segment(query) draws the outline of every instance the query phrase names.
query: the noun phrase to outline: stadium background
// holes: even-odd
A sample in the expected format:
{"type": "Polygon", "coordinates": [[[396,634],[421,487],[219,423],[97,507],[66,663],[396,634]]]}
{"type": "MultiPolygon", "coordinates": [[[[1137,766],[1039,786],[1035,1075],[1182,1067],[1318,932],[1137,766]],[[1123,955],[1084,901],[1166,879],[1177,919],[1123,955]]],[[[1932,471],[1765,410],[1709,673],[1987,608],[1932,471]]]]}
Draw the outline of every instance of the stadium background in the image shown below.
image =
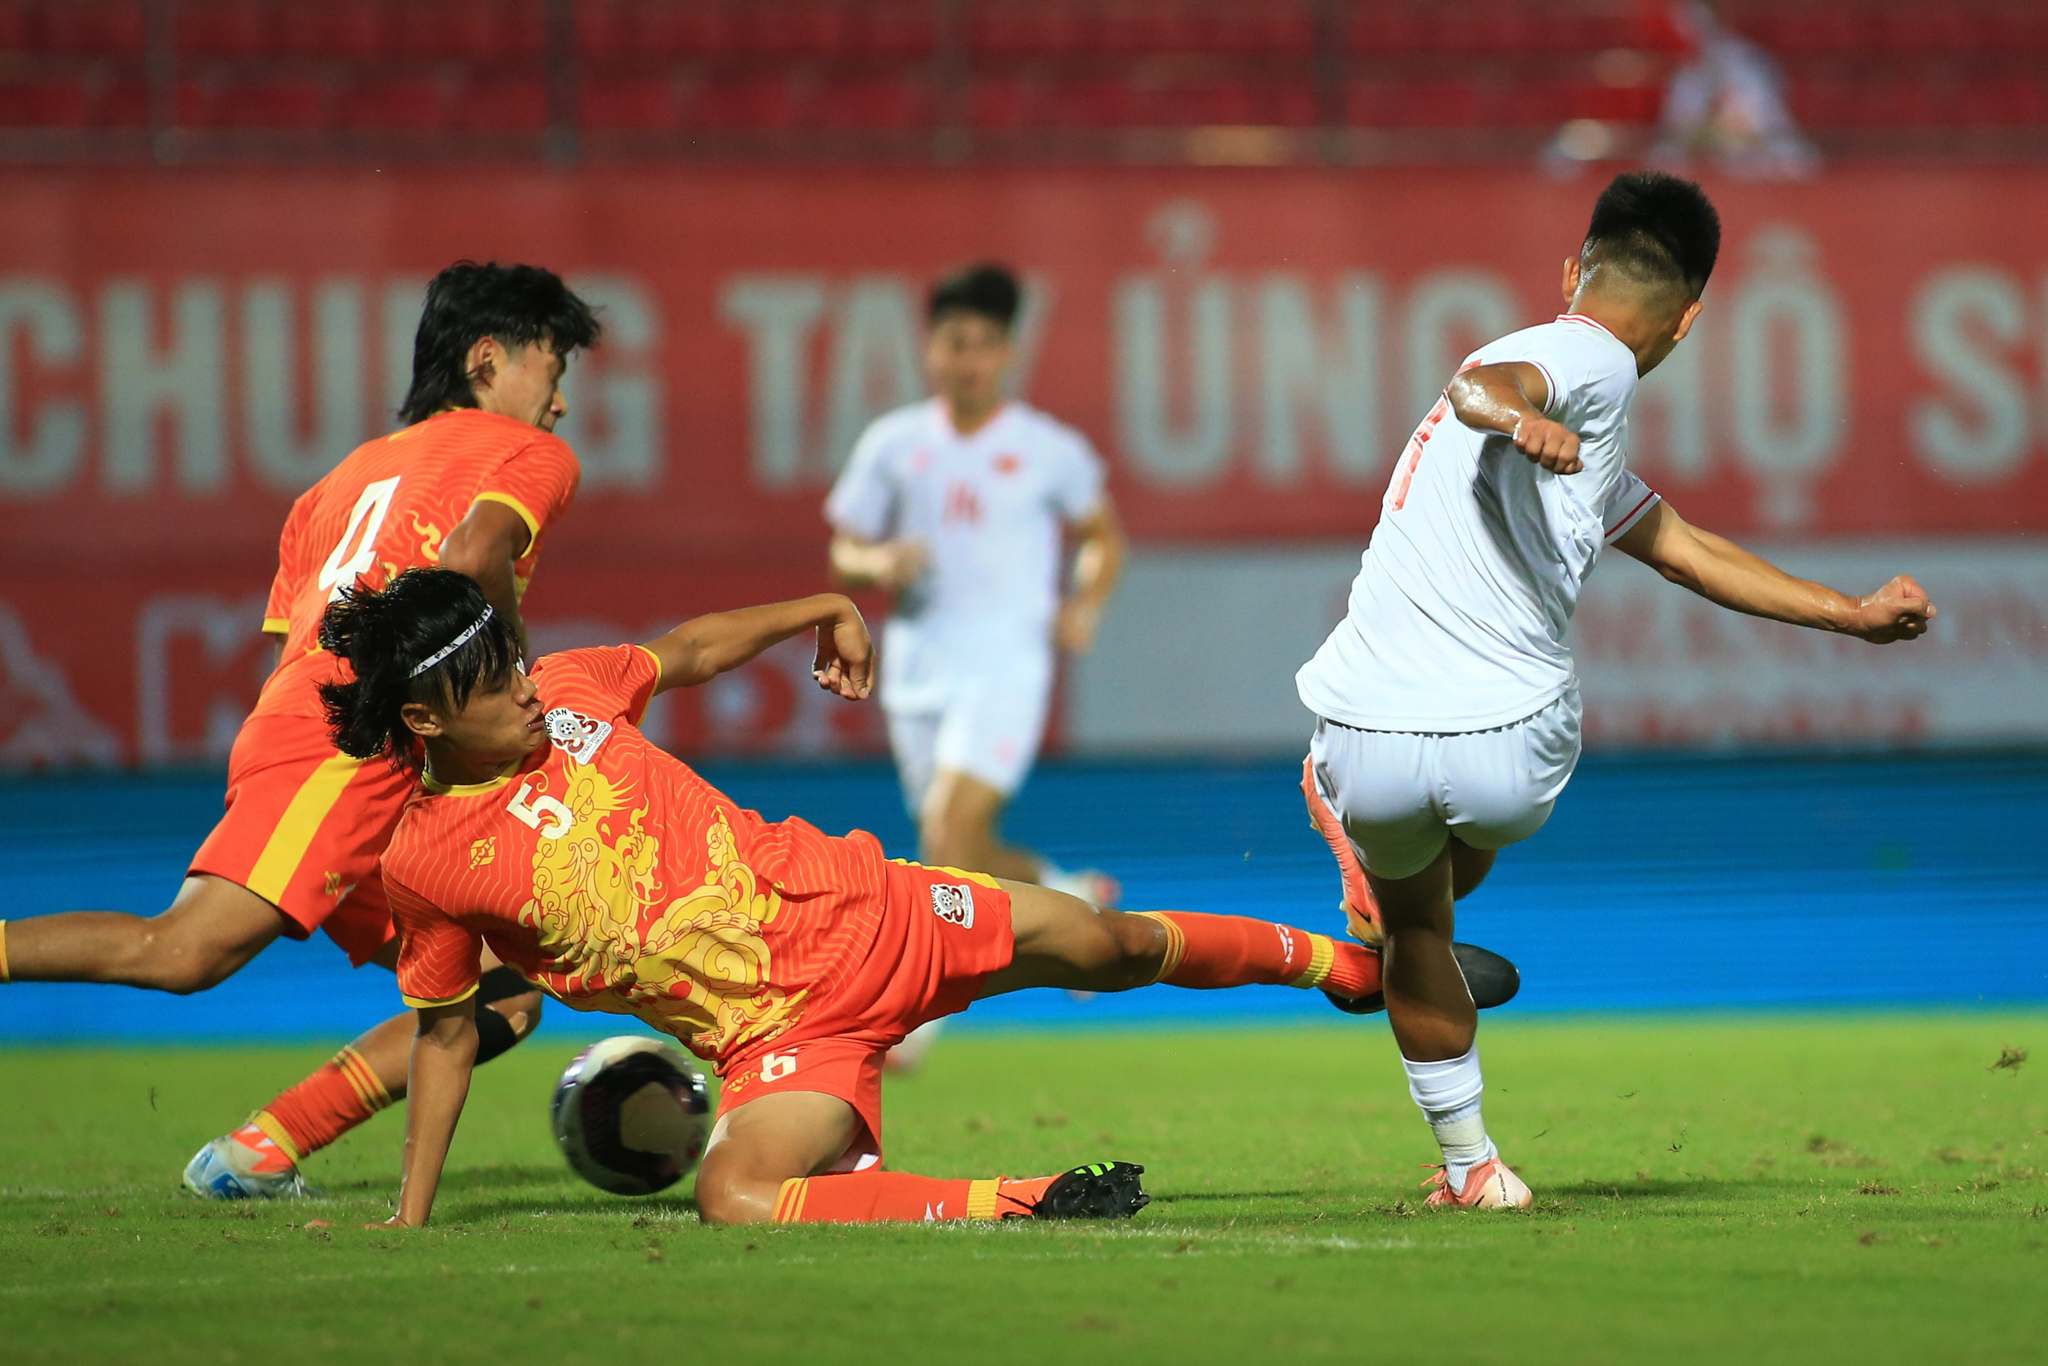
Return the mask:
{"type": "MultiPolygon", "coordinates": [[[[528,609],[539,649],[646,636],[687,614],[824,584],[823,490],[865,420],[920,393],[916,324],[922,282],[964,258],[1004,258],[1030,277],[1017,392],[1084,430],[1103,452],[1137,551],[1097,651],[1067,672],[1051,764],[1021,797],[1013,828],[1058,858],[1107,866],[1140,904],[1243,908],[1324,925],[1335,883],[1300,817],[1290,771],[1309,727],[1290,679],[1338,613],[1394,453],[1466,348],[1555,311],[1557,271],[1604,176],[1648,154],[1667,81],[1692,58],[1664,7],[1616,0],[1265,3],[752,0],[7,1],[0,5],[0,747],[5,911],[160,907],[218,807],[220,765],[269,655],[255,629],[290,497],[386,420],[403,387],[420,285],[456,256],[544,262],[605,307],[608,343],[572,370],[568,435],[586,462],[582,498],[547,543],[528,609]]],[[[1634,426],[1636,467],[1690,517],[1848,589],[1916,572],[1943,608],[1927,642],[1883,651],[1721,614],[1622,560],[1602,566],[1575,625],[1594,753],[1546,836],[1506,859],[1466,929],[1525,963],[1530,1009],[2009,1002],[2048,997],[2038,838],[2048,727],[2048,255],[2048,12],[2004,0],[1723,4],[1722,19],[1772,53],[1820,168],[1793,180],[1737,176],[1698,162],[1729,230],[1701,331],[1646,385],[1634,426]]],[[[794,645],[660,709],[648,728],[750,803],[912,847],[870,710],[834,706],[810,690],[794,645]]],[[[315,945],[281,945],[226,987],[186,1002],[54,987],[0,995],[0,1038],[336,1035],[391,1007],[391,982],[315,945]]],[[[1186,993],[1119,1001],[1011,1000],[987,1017],[1086,1024],[1213,1009],[1186,993]]],[[[1298,995],[1234,995],[1231,1014],[1305,1010],[1298,995]]]]}

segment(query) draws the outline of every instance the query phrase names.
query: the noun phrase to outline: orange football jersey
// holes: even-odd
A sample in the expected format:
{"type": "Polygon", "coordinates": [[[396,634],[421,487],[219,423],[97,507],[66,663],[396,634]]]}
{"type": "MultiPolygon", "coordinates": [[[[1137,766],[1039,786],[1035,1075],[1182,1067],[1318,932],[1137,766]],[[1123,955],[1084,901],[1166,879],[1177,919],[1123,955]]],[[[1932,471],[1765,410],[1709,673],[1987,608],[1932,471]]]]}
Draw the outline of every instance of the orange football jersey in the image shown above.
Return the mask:
{"type": "Polygon", "coordinates": [[[534,670],[550,742],[513,772],[485,784],[450,787],[429,779],[408,804],[383,856],[382,871],[402,946],[397,971],[401,993],[416,1008],[459,1002],[477,989],[481,944],[574,1009],[634,1014],[708,1059],[720,1059],[788,1031],[814,999],[867,960],[883,916],[887,863],[873,835],[830,837],[798,818],[772,824],[740,807],[679,760],[649,742],[635,726],[659,679],[659,663],[644,647],[624,646],[550,654],[534,670]]]}
{"type": "Polygon", "coordinates": [[[339,588],[360,582],[379,590],[402,570],[438,564],[442,541],[478,501],[496,501],[511,507],[526,523],[531,539],[514,572],[521,590],[530,574],[544,529],[571,504],[580,476],[577,459],[565,441],[526,422],[473,409],[457,408],[360,446],[295,502],[281,538],[279,565],[266,608],[264,631],[285,636],[284,659],[293,660],[316,648],[320,616],[339,588]]]}

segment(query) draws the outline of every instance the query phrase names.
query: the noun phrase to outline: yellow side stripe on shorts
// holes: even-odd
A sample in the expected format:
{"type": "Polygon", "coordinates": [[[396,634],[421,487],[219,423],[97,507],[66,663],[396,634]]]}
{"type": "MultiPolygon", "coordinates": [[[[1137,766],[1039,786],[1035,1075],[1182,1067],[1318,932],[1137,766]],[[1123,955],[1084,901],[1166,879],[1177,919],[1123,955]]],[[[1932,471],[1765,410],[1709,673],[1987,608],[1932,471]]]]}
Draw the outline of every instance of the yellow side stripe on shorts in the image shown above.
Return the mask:
{"type": "Polygon", "coordinates": [[[320,827],[341,794],[365,761],[337,753],[321,763],[295,794],[251,870],[247,889],[275,904],[281,904],[284,893],[320,827]]]}
{"type": "Polygon", "coordinates": [[[797,1222],[801,1217],[808,1191],[808,1178],[791,1178],[782,1183],[772,1217],[772,1222],[781,1223],[797,1222]]]}
{"type": "Polygon", "coordinates": [[[480,983],[472,983],[466,990],[448,998],[442,999],[427,999],[415,997],[401,993],[401,1001],[407,1006],[414,1009],[432,1009],[455,1005],[475,995],[480,987],[480,983]]]}
{"type": "Polygon", "coordinates": [[[996,1220],[1001,1178],[976,1180],[970,1181],[966,1209],[966,1217],[971,1220],[996,1220]]]}
{"type": "Polygon", "coordinates": [[[1311,958],[1309,968],[1290,984],[1295,987],[1307,989],[1320,986],[1327,978],[1334,964],[1334,942],[1327,936],[1307,931],[1311,947],[1311,958]]]}

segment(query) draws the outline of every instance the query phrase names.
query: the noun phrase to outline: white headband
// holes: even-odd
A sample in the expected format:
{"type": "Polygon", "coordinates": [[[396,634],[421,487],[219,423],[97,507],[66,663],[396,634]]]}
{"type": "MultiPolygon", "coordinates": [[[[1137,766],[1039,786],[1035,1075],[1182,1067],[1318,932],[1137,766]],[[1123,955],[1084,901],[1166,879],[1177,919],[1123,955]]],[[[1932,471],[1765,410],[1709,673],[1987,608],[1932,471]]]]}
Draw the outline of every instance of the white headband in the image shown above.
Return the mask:
{"type": "Polygon", "coordinates": [[[474,637],[486,625],[493,615],[493,609],[487,605],[483,614],[471,625],[457,636],[446,646],[417,665],[411,672],[410,677],[416,677],[438,664],[454,653],[474,637]]]}

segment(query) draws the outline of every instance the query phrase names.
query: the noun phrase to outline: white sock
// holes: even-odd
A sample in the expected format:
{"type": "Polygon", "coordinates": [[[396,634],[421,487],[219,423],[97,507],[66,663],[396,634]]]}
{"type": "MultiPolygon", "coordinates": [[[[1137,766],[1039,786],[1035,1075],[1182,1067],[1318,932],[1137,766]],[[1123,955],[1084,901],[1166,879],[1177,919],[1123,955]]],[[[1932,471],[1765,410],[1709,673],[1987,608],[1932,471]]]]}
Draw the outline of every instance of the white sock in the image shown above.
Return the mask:
{"type": "Polygon", "coordinates": [[[1412,1097],[1425,1114],[1443,1153],[1448,1182],[1454,1193],[1461,1193],[1470,1169],[1497,1155],[1497,1149],[1486,1133],[1481,1111],[1484,1085],[1476,1044],[1462,1056],[1451,1060],[1420,1062],[1403,1059],[1412,1097]]]}

